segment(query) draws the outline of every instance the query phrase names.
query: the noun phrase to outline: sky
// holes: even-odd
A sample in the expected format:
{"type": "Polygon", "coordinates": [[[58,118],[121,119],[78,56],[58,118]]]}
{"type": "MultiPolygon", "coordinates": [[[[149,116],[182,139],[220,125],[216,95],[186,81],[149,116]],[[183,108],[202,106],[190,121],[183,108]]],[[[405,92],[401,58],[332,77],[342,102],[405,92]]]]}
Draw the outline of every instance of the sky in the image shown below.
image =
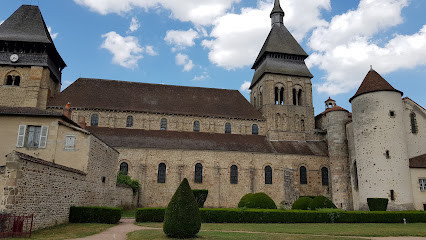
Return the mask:
{"type": "MultiPolygon", "coordinates": [[[[79,77],[108,79],[163,84],[230,89],[237,89],[249,100],[248,87],[254,73],[251,67],[270,30],[270,15],[273,0],[60,0],[1,0],[0,23],[7,18],[22,4],[39,5],[56,47],[68,66],[63,72],[63,90],[79,77]]],[[[305,61],[313,75],[313,98],[316,115],[324,110],[324,102],[329,96],[336,100],[338,105],[351,110],[349,100],[354,94],[372,65],[390,84],[425,108],[426,100],[426,1],[422,0],[280,0],[285,13],[284,23],[310,57],[305,61]]]]}

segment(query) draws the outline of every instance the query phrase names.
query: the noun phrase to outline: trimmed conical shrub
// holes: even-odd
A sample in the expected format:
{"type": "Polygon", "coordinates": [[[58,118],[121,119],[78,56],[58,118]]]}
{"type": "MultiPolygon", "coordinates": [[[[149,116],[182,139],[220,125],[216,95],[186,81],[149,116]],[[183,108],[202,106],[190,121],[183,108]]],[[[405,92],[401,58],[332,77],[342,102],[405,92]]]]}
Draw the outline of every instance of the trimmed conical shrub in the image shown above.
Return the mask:
{"type": "Polygon", "coordinates": [[[201,219],[199,209],[197,203],[190,187],[187,179],[185,178],[180,185],[173,196],[167,207],[164,218],[163,230],[165,234],[169,237],[178,238],[190,238],[195,236],[199,231],[201,227],[201,219]]]}
{"type": "Polygon", "coordinates": [[[313,199],[309,197],[301,197],[295,201],[292,206],[292,209],[295,210],[295,209],[302,210],[308,210],[311,203],[312,203],[313,199]]]}

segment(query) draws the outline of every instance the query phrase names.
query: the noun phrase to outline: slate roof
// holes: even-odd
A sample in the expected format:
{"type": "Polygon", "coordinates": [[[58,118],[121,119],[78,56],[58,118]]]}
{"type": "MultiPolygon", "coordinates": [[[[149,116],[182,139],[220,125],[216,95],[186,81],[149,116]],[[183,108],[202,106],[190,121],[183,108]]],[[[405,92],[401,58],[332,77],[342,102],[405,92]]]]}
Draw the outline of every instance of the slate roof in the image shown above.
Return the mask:
{"type": "Polygon", "coordinates": [[[326,143],[321,141],[303,142],[292,141],[284,142],[269,142],[265,136],[255,135],[222,134],[214,133],[188,132],[131,129],[114,128],[89,127],[85,128],[109,145],[116,148],[145,148],[168,149],[210,150],[215,151],[234,151],[247,152],[270,153],[295,154],[305,155],[328,156],[327,147],[326,143]]]}
{"type": "Polygon", "coordinates": [[[272,12],[271,10],[271,15],[275,13],[283,13],[284,15],[284,12],[280,5],[280,1],[279,0],[275,0],[274,2],[274,6],[272,12]]]}
{"type": "Polygon", "coordinates": [[[412,168],[426,168],[426,154],[425,154],[409,159],[409,167],[412,168]]]}
{"type": "Polygon", "coordinates": [[[60,94],[49,100],[48,107],[63,107],[70,101],[72,108],[109,110],[143,112],[165,114],[174,114],[198,116],[244,119],[264,120],[262,114],[257,110],[236,90],[230,90],[206,88],[177,86],[131,82],[96,79],[88,79],[82,78],[77,80],[60,94]]]}
{"type": "Polygon", "coordinates": [[[255,69],[255,67],[259,62],[265,53],[280,53],[285,54],[302,56],[306,58],[308,55],[299,44],[285,26],[283,25],[274,25],[271,30],[252,68],[255,69]]]}
{"type": "Polygon", "coordinates": [[[358,90],[352,98],[350,98],[349,102],[351,102],[354,98],[363,94],[380,91],[392,91],[397,92],[403,95],[403,92],[400,91],[394,88],[379,74],[375,71],[376,70],[371,69],[366,76],[363,81],[358,90]]]}
{"type": "Polygon", "coordinates": [[[26,5],[22,5],[7,19],[0,26],[0,40],[9,41],[27,42],[48,43],[53,43],[53,42],[38,6],[26,5]]]}

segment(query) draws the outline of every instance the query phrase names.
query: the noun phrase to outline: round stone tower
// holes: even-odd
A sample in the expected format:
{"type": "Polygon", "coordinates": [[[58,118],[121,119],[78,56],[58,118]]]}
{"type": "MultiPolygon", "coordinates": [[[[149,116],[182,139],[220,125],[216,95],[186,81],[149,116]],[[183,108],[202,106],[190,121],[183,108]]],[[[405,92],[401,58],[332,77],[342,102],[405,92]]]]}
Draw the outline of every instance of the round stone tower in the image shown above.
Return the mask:
{"type": "Polygon", "coordinates": [[[329,154],[329,163],[331,180],[329,187],[333,203],[341,209],[352,210],[352,198],[350,180],[350,170],[348,148],[346,139],[346,123],[350,120],[349,115],[349,111],[341,107],[337,106],[336,102],[330,98],[325,101],[326,109],[323,114],[325,114],[325,127],[327,131],[327,139],[329,154]]]}
{"type": "Polygon", "coordinates": [[[367,198],[389,198],[388,210],[401,210],[414,209],[413,202],[413,195],[410,181],[409,162],[406,137],[403,122],[403,103],[401,97],[403,93],[395,89],[375,71],[371,68],[357,92],[350,100],[352,105],[355,153],[355,160],[354,164],[357,168],[360,210],[368,210],[367,198]]]}

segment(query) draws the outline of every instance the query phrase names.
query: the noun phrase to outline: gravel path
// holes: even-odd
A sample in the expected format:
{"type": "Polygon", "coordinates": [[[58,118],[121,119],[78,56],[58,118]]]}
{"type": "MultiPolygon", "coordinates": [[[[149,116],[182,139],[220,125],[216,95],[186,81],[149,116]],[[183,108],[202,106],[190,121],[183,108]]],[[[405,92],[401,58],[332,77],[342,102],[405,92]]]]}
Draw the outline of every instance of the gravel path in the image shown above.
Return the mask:
{"type": "Polygon", "coordinates": [[[138,226],[134,224],[136,219],[132,218],[122,218],[120,221],[119,225],[110,228],[105,231],[98,234],[82,238],[74,239],[71,240],[83,240],[81,239],[88,240],[126,240],[126,237],[127,233],[140,230],[146,229],[150,229],[152,228],[138,226]]]}

